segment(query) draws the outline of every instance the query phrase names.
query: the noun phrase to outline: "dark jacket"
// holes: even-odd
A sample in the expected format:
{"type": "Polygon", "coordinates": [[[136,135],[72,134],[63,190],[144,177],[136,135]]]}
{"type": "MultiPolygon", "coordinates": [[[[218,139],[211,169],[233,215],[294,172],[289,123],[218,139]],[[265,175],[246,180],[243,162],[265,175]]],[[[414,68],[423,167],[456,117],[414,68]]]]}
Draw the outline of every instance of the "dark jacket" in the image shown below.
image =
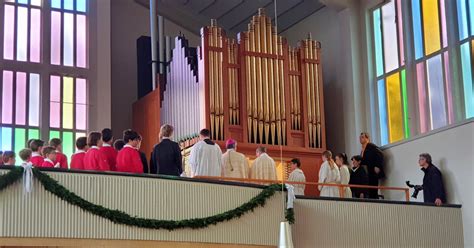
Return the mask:
{"type": "MultiPolygon", "coordinates": [[[[361,166],[356,170],[355,171],[351,169],[350,172],[351,172],[349,184],[356,185],[367,185],[369,184],[368,177],[366,170],[364,167],[365,166],[361,166]]],[[[363,193],[365,198],[366,197],[368,196],[368,189],[360,188],[356,188],[352,187],[351,189],[353,197],[356,198],[360,198],[360,194],[363,193]]]]}
{"type": "Polygon", "coordinates": [[[148,160],[147,162],[146,154],[143,152],[139,151],[140,155],[140,158],[143,165],[143,173],[149,173],[148,160]]]}
{"type": "Polygon", "coordinates": [[[368,143],[362,155],[362,160],[361,165],[363,165],[367,166],[368,173],[369,179],[371,178],[375,178],[380,179],[385,177],[384,168],[384,157],[383,153],[379,147],[372,143],[368,143]],[[380,169],[380,173],[378,175],[376,174],[374,168],[377,167],[380,169]]]}
{"type": "Polygon", "coordinates": [[[150,166],[151,174],[158,174],[169,175],[180,176],[183,171],[182,166],[182,159],[181,150],[178,144],[168,139],[163,139],[159,144],[155,145],[152,153],[151,158],[150,166]]]}
{"type": "Polygon", "coordinates": [[[437,198],[440,198],[443,203],[446,203],[446,196],[444,186],[442,179],[442,175],[440,171],[437,167],[433,165],[429,165],[426,169],[424,168],[420,169],[425,173],[423,180],[423,185],[424,203],[434,203],[437,198]]]}

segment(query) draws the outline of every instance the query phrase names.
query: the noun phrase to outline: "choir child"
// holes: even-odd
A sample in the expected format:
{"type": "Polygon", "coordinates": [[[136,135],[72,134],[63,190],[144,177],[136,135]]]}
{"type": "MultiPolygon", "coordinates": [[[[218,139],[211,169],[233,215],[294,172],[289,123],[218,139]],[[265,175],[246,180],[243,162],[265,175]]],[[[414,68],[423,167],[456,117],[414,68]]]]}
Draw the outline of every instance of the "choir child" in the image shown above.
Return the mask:
{"type": "Polygon", "coordinates": [[[107,159],[107,161],[111,171],[115,171],[116,161],[116,159],[118,152],[112,147],[113,141],[112,129],[106,128],[102,130],[102,136],[103,144],[101,148],[100,146],[100,151],[107,159]]]}
{"type": "Polygon", "coordinates": [[[116,141],[115,139],[114,145],[113,143],[114,148],[117,152],[117,153],[121,150],[122,150],[125,145],[125,141],[124,143],[123,139],[117,139],[116,141]]]}
{"type": "Polygon", "coordinates": [[[124,172],[139,173],[143,173],[143,165],[140,156],[139,152],[137,148],[141,142],[139,134],[135,131],[130,129],[124,131],[123,135],[123,139],[126,144],[120,152],[118,153],[116,167],[117,171],[124,172]]]}
{"type": "Polygon", "coordinates": [[[19,155],[22,161],[22,166],[26,166],[29,162],[31,164],[30,160],[32,155],[32,153],[31,149],[27,148],[20,150],[19,155]]]}
{"type": "Polygon", "coordinates": [[[107,159],[99,150],[102,145],[102,136],[100,132],[91,132],[88,137],[87,144],[89,147],[84,158],[84,169],[87,170],[106,171],[110,171],[110,168],[108,164],[107,159]]]}
{"type": "Polygon", "coordinates": [[[32,151],[32,153],[30,161],[33,165],[34,166],[41,167],[43,163],[44,159],[41,153],[42,149],[43,149],[44,141],[37,139],[34,140],[30,142],[30,147],[29,147],[32,151]]]}
{"type": "MultiPolygon", "coordinates": [[[[301,182],[306,182],[306,178],[304,174],[303,170],[301,170],[301,163],[299,159],[297,158],[293,158],[290,162],[290,166],[292,171],[289,175],[288,181],[301,182]]],[[[304,195],[305,188],[305,184],[293,184],[294,187],[294,191],[295,195],[304,195]]]]}
{"type": "Polygon", "coordinates": [[[87,148],[87,138],[85,137],[81,137],[76,140],[76,145],[77,151],[72,155],[71,160],[71,165],[70,163],[71,169],[76,169],[80,170],[84,169],[84,158],[86,154],[87,148]]]}
{"type": "Polygon", "coordinates": [[[2,158],[3,162],[3,165],[8,166],[14,166],[16,164],[15,153],[12,151],[5,151],[3,154],[2,158]]]}
{"type": "Polygon", "coordinates": [[[56,152],[56,157],[55,164],[59,162],[60,168],[67,169],[69,169],[68,168],[67,156],[66,155],[62,153],[62,141],[58,138],[54,138],[50,140],[49,145],[54,148],[55,148],[56,152]]]}
{"type": "Polygon", "coordinates": [[[55,164],[54,161],[56,161],[56,149],[53,147],[49,146],[42,148],[42,153],[44,157],[44,160],[41,166],[41,167],[52,168],[59,168],[60,166],[59,162],[55,164]]]}

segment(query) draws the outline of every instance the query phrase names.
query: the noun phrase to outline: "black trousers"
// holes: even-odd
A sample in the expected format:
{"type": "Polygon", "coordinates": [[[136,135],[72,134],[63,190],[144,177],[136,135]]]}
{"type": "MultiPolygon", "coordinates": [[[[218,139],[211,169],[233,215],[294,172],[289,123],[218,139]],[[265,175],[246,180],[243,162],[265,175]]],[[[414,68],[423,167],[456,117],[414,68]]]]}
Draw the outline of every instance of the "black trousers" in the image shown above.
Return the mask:
{"type": "MultiPolygon", "coordinates": [[[[372,186],[379,186],[379,180],[377,176],[375,175],[369,175],[369,185],[372,186]]],[[[378,189],[369,189],[369,193],[368,198],[371,199],[378,199],[378,189]]]]}

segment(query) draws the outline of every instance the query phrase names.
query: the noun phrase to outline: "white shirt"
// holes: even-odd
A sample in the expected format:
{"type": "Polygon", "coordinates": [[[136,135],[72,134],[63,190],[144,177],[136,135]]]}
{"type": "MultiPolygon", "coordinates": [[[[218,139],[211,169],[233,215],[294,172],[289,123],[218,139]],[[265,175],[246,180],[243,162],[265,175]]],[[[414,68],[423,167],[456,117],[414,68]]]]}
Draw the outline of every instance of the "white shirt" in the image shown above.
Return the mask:
{"type": "Polygon", "coordinates": [[[222,153],[220,148],[217,144],[211,145],[208,144],[204,141],[200,141],[192,147],[189,159],[189,162],[191,166],[191,176],[221,176],[222,157],[222,153]]]}
{"type": "Polygon", "coordinates": [[[87,153],[83,150],[77,150],[74,154],[87,153]]]}
{"type": "Polygon", "coordinates": [[[106,147],[111,147],[111,145],[107,143],[103,143],[103,145],[101,146],[106,147]]]}
{"type": "MultiPolygon", "coordinates": [[[[295,170],[291,172],[289,176],[288,181],[301,182],[306,182],[306,179],[304,173],[301,169],[297,168],[295,170]]],[[[305,185],[303,184],[292,184],[294,187],[295,195],[304,195],[305,185]]]]}
{"type": "Polygon", "coordinates": [[[42,155],[37,152],[32,152],[32,157],[37,157],[42,155]]]}
{"type": "Polygon", "coordinates": [[[224,177],[237,178],[248,178],[249,174],[249,169],[248,162],[246,158],[243,154],[238,152],[233,149],[229,149],[223,154],[222,159],[223,166],[222,170],[223,174],[224,177]]]}
{"type": "Polygon", "coordinates": [[[266,153],[262,153],[261,155],[256,158],[252,165],[250,172],[250,178],[254,179],[273,180],[277,180],[277,175],[275,163],[273,159],[266,153]]]}

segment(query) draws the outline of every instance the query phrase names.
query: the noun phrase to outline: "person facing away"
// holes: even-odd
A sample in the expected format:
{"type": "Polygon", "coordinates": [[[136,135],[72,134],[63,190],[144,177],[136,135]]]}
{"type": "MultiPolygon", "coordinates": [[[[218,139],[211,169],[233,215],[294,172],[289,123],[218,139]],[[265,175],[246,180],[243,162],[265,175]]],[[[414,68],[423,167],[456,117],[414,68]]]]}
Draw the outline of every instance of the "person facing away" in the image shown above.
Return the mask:
{"type": "Polygon", "coordinates": [[[251,167],[250,172],[250,178],[254,179],[273,180],[277,180],[277,175],[276,166],[274,160],[267,154],[267,150],[266,147],[258,147],[256,150],[256,154],[257,158],[254,161],[251,167]]]}
{"type": "Polygon", "coordinates": [[[88,149],[84,157],[84,170],[106,171],[110,171],[110,168],[108,164],[107,159],[100,150],[100,148],[103,144],[102,140],[102,136],[100,132],[90,132],[87,139],[87,143],[88,149]]]}
{"type": "MultiPolygon", "coordinates": [[[[324,151],[322,157],[323,161],[324,161],[320,168],[319,173],[319,178],[318,182],[328,184],[340,184],[340,174],[339,169],[333,159],[331,151],[324,151]]],[[[320,196],[327,197],[340,197],[339,191],[339,187],[325,186],[318,186],[320,192],[320,196]]]]}
{"type": "Polygon", "coordinates": [[[235,178],[248,178],[249,174],[249,168],[248,161],[243,154],[236,151],[237,147],[237,142],[233,139],[228,139],[226,142],[226,152],[222,156],[222,160],[223,164],[222,169],[222,173],[224,177],[235,178]]]}
{"type": "MultiPolygon", "coordinates": [[[[364,132],[360,134],[359,138],[362,148],[361,152],[362,160],[361,164],[366,166],[368,174],[369,181],[369,185],[374,186],[379,186],[379,180],[385,177],[383,168],[384,164],[384,157],[383,153],[378,146],[370,142],[370,137],[368,133],[364,132]]],[[[378,189],[369,189],[369,198],[374,199],[378,199],[378,189]]]]}
{"type": "Polygon", "coordinates": [[[2,157],[3,165],[8,166],[15,166],[16,162],[16,157],[15,159],[16,154],[12,151],[4,151],[2,157]]]}
{"type": "MultiPolygon", "coordinates": [[[[367,173],[365,168],[361,165],[362,159],[361,155],[356,155],[351,158],[352,163],[352,167],[351,172],[349,184],[354,185],[369,185],[369,181],[367,173]]],[[[368,189],[362,188],[358,188],[352,187],[354,188],[351,188],[353,198],[367,198],[368,196],[368,189]]]]}
{"type": "Polygon", "coordinates": [[[150,170],[151,174],[158,174],[175,176],[179,176],[183,173],[182,162],[182,157],[181,150],[178,144],[171,140],[174,130],[173,126],[167,124],[163,124],[160,129],[159,138],[160,142],[154,146],[151,157],[150,166],[150,170]]]}
{"type": "Polygon", "coordinates": [[[116,167],[117,171],[121,172],[138,173],[143,173],[143,165],[141,160],[139,151],[136,149],[141,141],[140,136],[136,131],[129,129],[123,132],[123,139],[126,144],[118,153],[116,163],[116,167]]]}
{"type": "Polygon", "coordinates": [[[79,137],[76,141],[75,145],[76,145],[77,150],[76,151],[72,156],[70,165],[71,169],[83,170],[84,168],[84,159],[86,154],[87,148],[87,138],[85,137],[79,137]]]}
{"type": "Polygon", "coordinates": [[[44,157],[44,160],[42,165],[41,166],[41,167],[48,168],[60,168],[60,164],[59,162],[55,162],[57,158],[56,154],[57,156],[56,148],[55,148],[51,146],[45,146],[47,147],[43,147],[42,153],[44,157]]]}
{"type": "MultiPolygon", "coordinates": [[[[349,172],[347,155],[345,153],[341,153],[337,155],[336,154],[335,161],[339,168],[340,172],[341,182],[339,183],[344,184],[349,184],[350,178],[350,172],[349,172]]],[[[344,198],[352,198],[352,192],[350,188],[351,187],[344,187],[343,192],[344,190],[344,198]]]]}
{"type": "Polygon", "coordinates": [[[22,161],[21,167],[22,166],[26,166],[27,164],[31,164],[30,160],[31,158],[32,153],[31,149],[27,148],[20,150],[19,155],[19,156],[22,161]]]}
{"type": "Polygon", "coordinates": [[[54,138],[50,140],[49,145],[51,147],[55,148],[56,152],[56,160],[53,161],[55,165],[56,164],[59,163],[60,167],[61,168],[68,169],[68,164],[67,157],[66,155],[62,153],[62,141],[58,138],[54,138]]]}
{"type": "Polygon", "coordinates": [[[113,144],[113,137],[112,130],[109,128],[105,128],[101,131],[103,143],[99,150],[106,157],[107,161],[108,164],[111,171],[115,171],[116,170],[115,165],[116,167],[116,158],[118,154],[118,152],[114,149],[113,144]]]}
{"type": "Polygon", "coordinates": [[[41,153],[42,150],[44,145],[44,141],[37,139],[34,140],[30,142],[30,147],[29,147],[32,151],[32,156],[30,160],[30,161],[33,165],[34,166],[41,167],[43,163],[44,159],[41,153]]]}
{"type": "MultiPolygon", "coordinates": [[[[299,159],[295,158],[293,158],[290,162],[290,166],[292,171],[289,175],[288,181],[301,182],[306,182],[306,179],[304,173],[300,168],[301,167],[301,163],[299,159]]],[[[304,195],[305,188],[305,184],[293,184],[294,188],[295,195],[304,195]]]]}
{"type": "Polygon", "coordinates": [[[432,159],[430,154],[426,153],[419,154],[419,165],[424,173],[423,183],[422,188],[423,186],[424,203],[433,203],[438,206],[442,205],[442,204],[447,202],[446,199],[446,195],[444,186],[442,178],[442,174],[436,166],[432,164],[432,159]]]}
{"type": "Polygon", "coordinates": [[[149,168],[147,158],[145,153],[140,150],[142,142],[142,137],[143,136],[139,135],[139,142],[136,149],[139,153],[141,162],[143,167],[143,173],[149,173],[149,168]]]}
{"type": "Polygon", "coordinates": [[[221,176],[222,160],[222,153],[220,147],[210,139],[210,131],[207,129],[201,129],[199,137],[200,141],[195,144],[191,149],[189,161],[191,168],[191,176],[214,176],[219,177],[221,176]]]}
{"type": "Polygon", "coordinates": [[[121,150],[122,150],[125,145],[125,141],[124,143],[123,139],[117,139],[116,141],[115,139],[114,145],[113,143],[114,148],[117,152],[117,153],[121,150]]]}

